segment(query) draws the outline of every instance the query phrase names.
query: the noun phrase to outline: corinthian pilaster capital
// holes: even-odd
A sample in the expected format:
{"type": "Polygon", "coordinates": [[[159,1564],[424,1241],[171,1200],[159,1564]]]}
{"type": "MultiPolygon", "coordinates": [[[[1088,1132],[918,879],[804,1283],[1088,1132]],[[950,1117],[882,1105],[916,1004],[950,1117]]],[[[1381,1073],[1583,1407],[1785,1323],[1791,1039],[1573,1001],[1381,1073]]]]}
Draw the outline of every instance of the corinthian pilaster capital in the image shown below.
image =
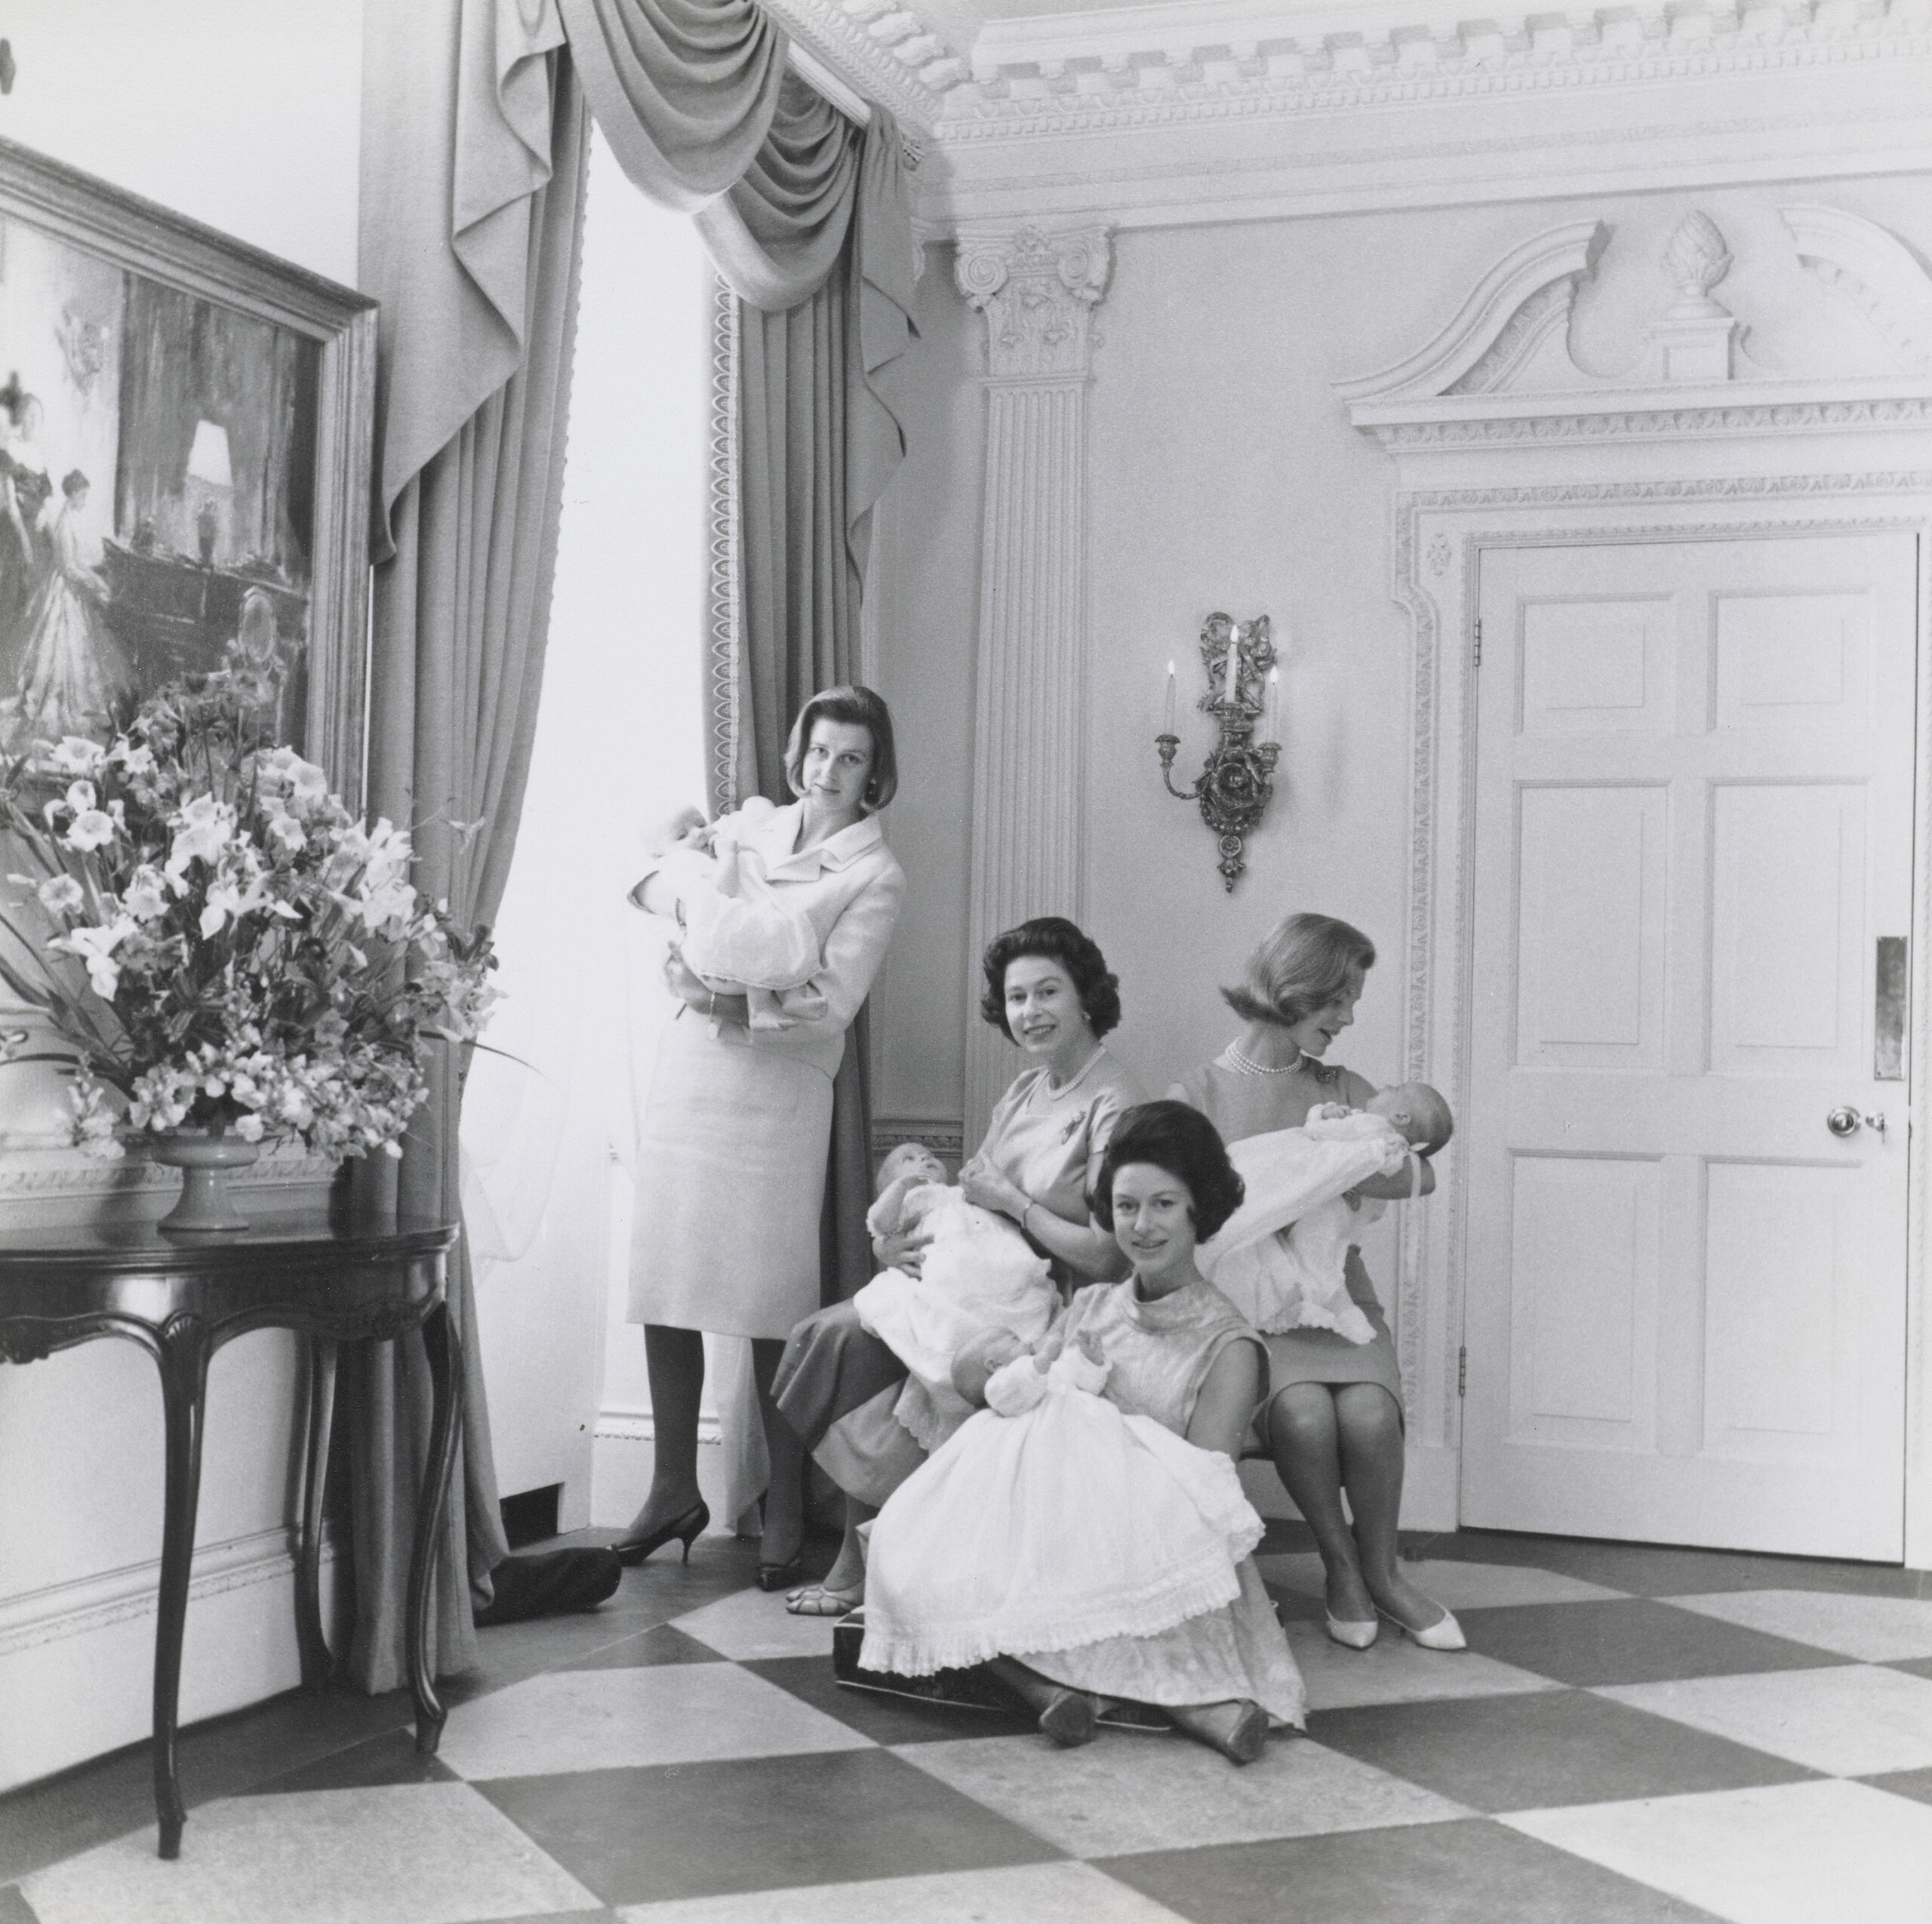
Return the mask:
{"type": "Polygon", "coordinates": [[[955,257],[955,278],[961,291],[988,321],[989,370],[995,380],[1086,374],[1091,362],[1092,313],[1105,293],[1111,267],[1111,229],[1094,226],[1051,233],[1030,224],[1009,237],[960,238],[955,257]]]}

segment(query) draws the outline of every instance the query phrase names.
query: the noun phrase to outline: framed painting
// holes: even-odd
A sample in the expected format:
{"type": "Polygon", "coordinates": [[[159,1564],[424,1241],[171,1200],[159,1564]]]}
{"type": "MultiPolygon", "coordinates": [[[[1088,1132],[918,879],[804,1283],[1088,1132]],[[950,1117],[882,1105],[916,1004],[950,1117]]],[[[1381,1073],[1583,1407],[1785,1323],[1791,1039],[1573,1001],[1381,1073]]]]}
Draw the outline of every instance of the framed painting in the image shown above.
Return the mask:
{"type": "Polygon", "coordinates": [[[0,140],[0,753],[73,733],[103,739],[121,706],[180,676],[234,667],[255,678],[266,727],[329,774],[331,787],[358,807],[363,788],[369,473],[377,306],[365,297],[20,146],[0,140]]]}

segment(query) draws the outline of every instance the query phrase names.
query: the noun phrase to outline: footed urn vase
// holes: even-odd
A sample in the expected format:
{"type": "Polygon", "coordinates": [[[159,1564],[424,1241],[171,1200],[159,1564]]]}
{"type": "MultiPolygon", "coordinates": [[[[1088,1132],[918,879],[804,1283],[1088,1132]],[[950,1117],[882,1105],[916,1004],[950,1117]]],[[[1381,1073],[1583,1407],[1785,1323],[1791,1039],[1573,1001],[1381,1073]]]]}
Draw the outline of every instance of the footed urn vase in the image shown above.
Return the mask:
{"type": "Polygon", "coordinates": [[[174,1133],[155,1138],[149,1149],[154,1161],[183,1170],[184,1183],[180,1200],[171,1212],[159,1219],[163,1230],[192,1232],[240,1231],[248,1226],[234,1205],[226,1186],[229,1173],[253,1164],[259,1156],[259,1145],[223,1134],[174,1133]]]}

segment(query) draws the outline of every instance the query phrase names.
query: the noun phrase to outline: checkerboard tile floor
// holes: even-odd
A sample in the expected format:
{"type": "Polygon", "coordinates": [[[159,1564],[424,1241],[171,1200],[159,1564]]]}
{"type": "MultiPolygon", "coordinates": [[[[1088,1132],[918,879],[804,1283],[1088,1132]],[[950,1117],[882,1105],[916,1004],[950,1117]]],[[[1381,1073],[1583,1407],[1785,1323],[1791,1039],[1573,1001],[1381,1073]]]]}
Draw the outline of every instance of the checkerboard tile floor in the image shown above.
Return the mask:
{"type": "Polygon", "coordinates": [[[1343,1652],[1322,1636],[1318,1566],[1297,1526],[1273,1525],[1261,1562],[1311,1686],[1310,1728],[1241,1772],[1180,1737],[1109,1731],[1085,1750],[1056,1751],[1019,1719],[844,1689],[832,1679],[829,1623],[792,1618],[752,1585],[755,1551],[725,1538],[702,1539],[691,1564],[646,1564],[596,1613],[483,1633],[483,1670],[457,1686],[440,1756],[414,1753],[405,1699],[288,1698],[189,1733],[183,1764],[193,1811],[178,1863],[158,1862],[140,1750],[0,1800],[0,1924],[450,1924],[558,1918],[650,1924],[1580,1924],[1724,1919],[1740,1924],[1932,1924],[1932,1575],[1866,1566],[1467,1532],[1406,1544],[1421,1583],[1460,1613],[1471,1652],[1438,1656],[1397,1641],[1343,1652]]]}

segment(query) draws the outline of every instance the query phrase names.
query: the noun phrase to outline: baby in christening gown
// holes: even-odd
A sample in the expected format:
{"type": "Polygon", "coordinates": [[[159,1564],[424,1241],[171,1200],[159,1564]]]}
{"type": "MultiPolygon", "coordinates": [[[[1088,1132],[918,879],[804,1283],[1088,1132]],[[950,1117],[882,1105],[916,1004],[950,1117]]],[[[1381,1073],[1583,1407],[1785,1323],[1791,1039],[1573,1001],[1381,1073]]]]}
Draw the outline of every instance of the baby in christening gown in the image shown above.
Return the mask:
{"type": "MultiPolygon", "coordinates": [[[[1244,1495],[1232,1459],[1189,1443],[1150,1415],[1128,1412],[1105,1396],[1112,1367],[1091,1333],[1063,1342],[1059,1326],[1035,1354],[1007,1330],[986,1331],[963,1348],[953,1377],[961,1400],[986,1404],[894,1495],[871,1526],[862,1667],[914,1677],[979,1663],[1002,1654],[1063,1652],[1114,1638],[1149,1638],[1237,1600],[1242,1587],[1238,1567],[1260,1541],[1264,1525],[1244,1495]]],[[[1298,1722],[1299,1701],[1277,1707],[1298,1722]]]]}
{"type": "Polygon", "coordinates": [[[934,1152],[921,1143],[904,1143],[889,1152],[881,1168],[878,1194],[866,1219],[875,1239],[923,1227],[930,1237],[918,1277],[895,1268],[881,1271],[856,1294],[853,1305],[863,1326],[883,1341],[908,1367],[909,1378],[894,1409],[897,1419],[930,1453],[971,1416],[974,1406],[956,1391],[951,1376],[955,1355],[975,1339],[996,1332],[1028,1346],[1044,1337],[1059,1305],[1047,1259],[1037,1254],[1010,1219],[969,1203],[934,1152]]]}
{"type": "Polygon", "coordinates": [[[769,800],[754,795],[737,811],[704,828],[691,829],[663,858],[660,869],[679,890],[680,948],[685,963],[712,991],[746,996],[752,1029],[776,1031],[820,1019],[827,1012],[824,995],[811,985],[823,965],[817,936],[808,915],[788,910],[774,896],[756,852],[743,846],[777,812],[769,800]]]}
{"type": "Polygon", "coordinates": [[[1247,1200],[1211,1242],[1201,1245],[1198,1259],[1201,1272],[1264,1334],[1306,1327],[1330,1329],[1358,1345],[1373,1339],[1374,1328],[1348,1295],[1345,1274],[1347,1252],[1364,1223],[1378,1219],[1384,1206],[1372,1199],[1352,1199],[1346,1192],[1371,1176],[1397,1174],[1412,1151],[1428,1156],[1448,1139],[1454,1123],[1447,1102],[1429,1085],[1413,1082],[1381,1089],[1361,1111],[1333,1103],[1315,1106],[1302,1127],[1258,1135],[1229,1145],[1229,1156],[1247,1185],[1247,1200]]]}

